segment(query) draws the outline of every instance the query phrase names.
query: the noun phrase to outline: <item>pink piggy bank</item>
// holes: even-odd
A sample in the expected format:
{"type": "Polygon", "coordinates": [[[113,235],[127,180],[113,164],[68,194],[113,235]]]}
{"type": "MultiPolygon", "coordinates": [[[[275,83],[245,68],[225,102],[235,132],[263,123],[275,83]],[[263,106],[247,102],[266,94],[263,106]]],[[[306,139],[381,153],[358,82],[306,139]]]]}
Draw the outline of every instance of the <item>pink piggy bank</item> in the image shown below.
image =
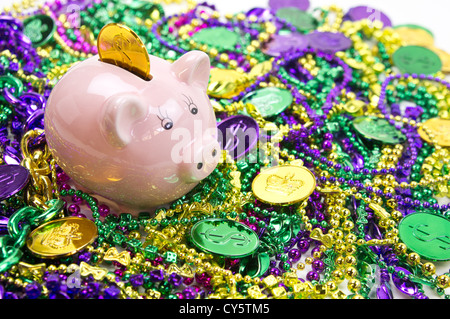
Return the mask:
{"type": "Polygon", "coordinates": [[[52,91],[47,103],[45,113],[45,128],[46,140],[53,155],[59,165],[81,189],[100,196],[117,204],[115,208],[128,212],[150,211],[156,207],[169,203],[187,193],[214,170],[220,159],[220,147],[217,141],[217,129],[215,115],[206,92],[210,73],[210,58],[201,51],[190,51],[172,63],[150,55],[151,80],[145,80],[134,74],[117,66],[100,61],[98,56],[94,56],[72,67],[60,80],[52,91]]]}

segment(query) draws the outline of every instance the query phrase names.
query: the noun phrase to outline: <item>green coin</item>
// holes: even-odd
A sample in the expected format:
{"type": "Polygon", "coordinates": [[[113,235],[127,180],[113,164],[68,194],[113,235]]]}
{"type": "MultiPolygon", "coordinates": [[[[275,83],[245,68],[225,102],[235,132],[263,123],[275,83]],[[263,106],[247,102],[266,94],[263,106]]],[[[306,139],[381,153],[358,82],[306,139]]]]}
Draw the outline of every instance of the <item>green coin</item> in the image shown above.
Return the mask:
{"type": "Polygon", "coordinates": [[[406,141],[406,136],[398,130],[386,120],[375,117],[358,117],[353,120],[353,126],[356,131],[362,136],[367,139],[376,141],[381,142],[387,144],[397,144],[402,143],[406,141]]]}
{"type": "Polygon", "coordinates": [[[224,27],[218,27],[214,28],[205,28],[195,33],[191,38],[196,42],[224,50],[231,50],[235,49],[235,47],[239,40],[239,36],[237,33],[230,30],[224,27]]]}
{"type": "Polygon", "coordinates": [[[56,29],[56,25],[54,21],[50,16],[44,15],[36,15],[26,19],[23,23],[24,25],[24,33],[31,41],[34,47],[38,47],[46,44],[51,40],[56,29]]]}
{"type": "Polygon", "coordinates": [[[450,260],[450,221],[446,218],[440,215],[425,213],[413,213],[403,218],[398,227],[400,240],[410,249],[426,259],[433,261],[446,261],[450,260]]]}
{"type": "Polygon", "coordinates": [[[282,112],[288,107],[290,106],[293,101],[293,97],[289,90],[272,87],[269,87],[256,90],[246,95],[242,100],[243,104],[249,103],[255,106],[263,117],[266,118],[277,115],[282,112]]]}
{"type": "Polygon", "coordinates": [[[277,10],[276,15],[277,17],[285,20],[289,23],[296,27],[298,31],[306,33],[313,30],[317,28],[318,22],[312,15],[307,12],[294,7],[284,7],[277,10]]]}
{"type": "Polygon", "coordinates": [[[191,230],[191,242],[200,249],[206,252],[229,258],[241,258],[251,255],[259,246],[259,238],[255,232],[245,225],[235,221],[226,219],[205,219],[195,224],[191,230]]]}
{"type": "Polygon", "coordinates": [[[430,75],[436,73],[442,69],[442,62],[437,54],[431,50],[424,47],[411,45],[412,46],[405,46],[398,49],[393,55],[393,61],[395,65],[399,68],[401,72],[405,73],[414,74],[423,74],[430,75]]]}

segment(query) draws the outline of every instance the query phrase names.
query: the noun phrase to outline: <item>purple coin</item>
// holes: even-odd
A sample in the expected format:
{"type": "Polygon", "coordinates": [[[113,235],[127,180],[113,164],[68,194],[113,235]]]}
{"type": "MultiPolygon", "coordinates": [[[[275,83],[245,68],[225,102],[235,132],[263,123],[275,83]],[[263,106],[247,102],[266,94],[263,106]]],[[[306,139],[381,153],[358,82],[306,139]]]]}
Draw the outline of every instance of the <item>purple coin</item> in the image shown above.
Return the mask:
{"type": "Polygon", "coordinates": [[[30,177],[29,171],[22,166],[18,165],[0,165],[0,201],[10,197],[14,195],[21,190],[28,184],[30,177]]]}
{"type": "Polygon", "coordinates": [[[341,33],[327,32],[313,32],[315,33],[308,34],[309,44],[314,49],[327,53],[334,53],[340,51],[344,51],[352,46],[352,41],[341,33]]]}
{"type": "Polygon", "coordinates": [[[281,8],[288,7],[292,7],[297,8],[303,11],[307,11],[310,5],[310,4],[309,0],[269,0],[269,6],[272,11],[276,13],[277,10],[281,8]]]}
{"type": "Polygon", "coordinates": [[[259,127],[256,121],[251,117],[244,115],[237,115],[225,119],[218,124],[218,141],[222,149],[228,151],[229,153],[235,160],[240,158],[249,153],[257,144],[259,136],[259,127]]]}
{"type": "Polygon", "coordinates": [[[302,50],[307,48],[308,44],[308,38],[301,34],[287,34],[285,35],[273,35],[272,38],[265,46],[262,50],[265,54],[276,57],[290,50],[296,50],[294,49],[302,50]]]}
{"type": "Polygon", "coordinates": [[[373,22],[377,20],[382,22],[385,28],[386,27],[392,27],[392,23],[389,17],[385,14],[379,10],[377,9],[366,6],[358,6],[352,8],[348,11],[347,16],[350,20],[355,21],[366,19],[367,19],[373,22]]]}

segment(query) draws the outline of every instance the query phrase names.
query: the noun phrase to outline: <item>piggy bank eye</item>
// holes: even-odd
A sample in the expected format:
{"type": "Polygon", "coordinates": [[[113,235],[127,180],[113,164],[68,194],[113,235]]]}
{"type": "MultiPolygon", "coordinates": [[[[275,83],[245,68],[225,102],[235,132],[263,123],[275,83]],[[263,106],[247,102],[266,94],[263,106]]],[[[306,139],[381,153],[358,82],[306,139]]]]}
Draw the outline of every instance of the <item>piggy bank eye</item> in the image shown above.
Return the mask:
{"type": "Polygon", "coordinates": [[[166,130],[170,130],[173,126],[173,122],[169,118],[165,118],[161,120],[161,124],[164,129],[166,130]]]}
{"type": "Polygon", "coordinates": [[[173,126],[173,122],[169,117],[166,110],[165,115],[163,115],[161,108],[158,108],[159,112],[159,116],[158,117],[161,122],[161,126],[166,130],[170,130],[173,126]]]}
{"type": "Polygon", "coordinates": [[[198,109],[194,104],[194,107],[190,108],[190,112],[195,115],[198,113],[198,109]]]}
{"type": "Polygon", "coordinates": [[[198,109],[196,105],[193,101],[192,98],[185,95],[184,94],[185,99],[184,103],[185,102],[190,112],[195,115],[198,114],[198,109]]]}

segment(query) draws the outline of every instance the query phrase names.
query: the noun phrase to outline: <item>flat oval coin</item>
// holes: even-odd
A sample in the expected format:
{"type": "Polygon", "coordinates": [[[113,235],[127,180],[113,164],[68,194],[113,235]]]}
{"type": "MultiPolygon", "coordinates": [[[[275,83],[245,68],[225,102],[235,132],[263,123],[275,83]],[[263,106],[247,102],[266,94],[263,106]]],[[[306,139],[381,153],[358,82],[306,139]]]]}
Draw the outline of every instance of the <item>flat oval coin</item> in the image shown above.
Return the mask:
{"type": "Polygon", "coordinates": [[[429,32],[423,29],[418,27],[406,26],[399,26],[394,29],[397,34],[398,34],[405,45],[415,45],[428,47],[434,45],[434,39],[433,35],[429,32]]]}
{"type": "Polygon", "coordinates": [[[237,115],[228,118],[220,122],[217,127],[218,129],[218,141],[222,149],[228,151],[229,153],[235,160],[240,158],[249,153],[257,144],[259,136],[259,127],[257,122],[251,117],[243,115],[237,115]]]}
{"type": "Polygon", "coordinates": [[[430,49],[436,53],[439,57],[442,63],[442,72],[449,73],[450,73],[450,53],[447,52],[434,46],[430,46],[429,49],[430,49]]]}
{"type": "Polygon", "coordinates": [[[251,255],[259,246],[259,239],[256,233],[251,229],[245,225],[235,221],[226,219],[206,219],[197,223],[191,228],[190,239],[195,246],[203,251],[224,257],[231,258],[240,258],[251,255]]]}
{"type": "Polygon", "coordinates": [[[352,8],[348,10],[347,16],[351,19],[349,20],[355,21],[367,19],[371,21],[372,22],[376,21],[380,21],[382,22],[384,27],[392,27],[392,23],[390,19],[386,14],[379,10],[368,6],[358,6],[352,8]]]}
{"type": "Polygon", "coordinates": [[[51,40],[56,29],[56,25],[54,20],[49,16],[41,14],[42,15],[35,15],[25,19],[23,23],[24,27],[24,33],[31,41],[33,46],[36,47],[43,46],[51,40]]]}
{"type": "Polygon", "coordinates": [[[307,48],[309,42],[307,37],[301,34],[286,34],[284,35],[273,35],[270,41],[262,48],[262,52],[268,55],[275,57],[279,56],[284,53],[290,50],[302,50],[307,48]]]}
{"type": "Polygon", "coordinates": [[[352,41],[347,37],[343,34],[339,32],[315,32],[308,34],[309,44],[314,49],[327,53],[334,53],[340,51],[344,51],[348,49],[352,46],[352,41]]]}
{"type": "Polygon", "coordinates": [[[230,30],[225,27],[216,27],[214,28],[205,28],[195,33],[192,37],[194,41],[202,44],[206,44],[209,46],[221,49],[222,50],[234,50],[237,43],[238,45],[239,35],[235,32],[230,30]]]}
{"type": "Polygon", "coordinates": [[[418,133],[422,139],[431,144],[432,142],[430,137],[427,132],[428,131],[434,136],[433,138],[439,146],[446,147],[450,147],[450,120],[447,120],[439,118],[434,118],[428,120],[421,125],[418,130],[418,133]]]}
{"type": "Polygon", "coordinates": [[[285,89],[278,88],[272,87],[265,88],[259,89],[248,94],[242,99],[242,103],[249,103],[255,106],[263,117],[266,118],[271,117],[277,115],[282,112],[288,107],[290,106],[293,101],[293,97],[290,91],[285,89]]]}
{"type": "Polygon", "coordinates": [[[277,17],[282,19],[296,27],[299,32],[306,33],[317,28],[318,22],[310,13],[306,12],[294,7],[284,7],[277,10],[276,15],[277,17]]]}
{"type": "Polygon", "coordinates": [[[431,35],[434,39],[434,35],[433,32],[429,29],[423,26],[415,24],[400,24],[402,25],[398,25],[394,26],[394,29],[403,28],[403,27],[413,29],[420,29],[425,31],[431,35]]]}
{"type": "Polygon", "coordinates": [[[0,165],[0,201],[1,201],[14,195],[24,188],[28,183],[30,179],[30,174],[28,170],[24,167],[19,165],[0,165]]]}
{"type": "Polygon", "coordinates": [[[126,26],[115,23],[110,23],[102,28],[98,36],[97,43],[100,60],[104,62],[116,65],[133,73],[146,80],[151,79],[150,70],[150,62],[147,50],[143,42],[135,32],[126,26]]]}
{"type": "Polygon", "coordinates": [[[427,213],[412,213],[403,218],[400,223],[398,228],[399,232],[399,237],[404,244],[410,249],[426,259],[434,261],[446,261],[450,260],[450,221],[446,218],[440,215],[427,213]]]}
{"type": "Polygon", "coordinates": [[[316,181],[315,177],[311,171],[304,167],[291,165],[285,165],[281,166],[276,166],[263,171],[255,177],[252,183],[252,190],[257,199],[264,203],[276,205],[291,205],[302,201],[311,195],[316,186],[316,181]]]}
{"type": "Polygon", "coordinates": [[[69,256],[83,249],[97,238],[98,234],[97,227],[94,222],[86,218],[72,217],[67,217],[60,219],[51,221],[40,226],[31,232],[27,239],[27,247],[32,253],[42,258],[56,258],[69,256]]]}
{"type": "Polygon", "coordinates": [[[397,144],[402,143],[406,141],[406,136],[398,130],[386,120],[375,117],[358,117],[353,120],[353,126],[356,131],[362,136],[367,139],[372,140],[378,141],[387,144],[397,144]]]}
{"type": "Polygon", "coordinates": [[[212,97],[229,99],[237,95],[241,92],[243,84],[245,81],[245,75],[235,70],[228,69],[212,68],[210,72],[210,78],[207,90],[208,95],[212,96],[212,97]]]}
{"type": "Polygon", "coordinates": [[[393,55],[393,61],[395,65],[399,68],[401,72],[411,74],[423,74],[430,75],[436,73],[442,69],[442,62],[439,57],[436,53],[429,49],[424,47],[411,45],[412,46],[405,46],[398,49],[393,55]]]}

